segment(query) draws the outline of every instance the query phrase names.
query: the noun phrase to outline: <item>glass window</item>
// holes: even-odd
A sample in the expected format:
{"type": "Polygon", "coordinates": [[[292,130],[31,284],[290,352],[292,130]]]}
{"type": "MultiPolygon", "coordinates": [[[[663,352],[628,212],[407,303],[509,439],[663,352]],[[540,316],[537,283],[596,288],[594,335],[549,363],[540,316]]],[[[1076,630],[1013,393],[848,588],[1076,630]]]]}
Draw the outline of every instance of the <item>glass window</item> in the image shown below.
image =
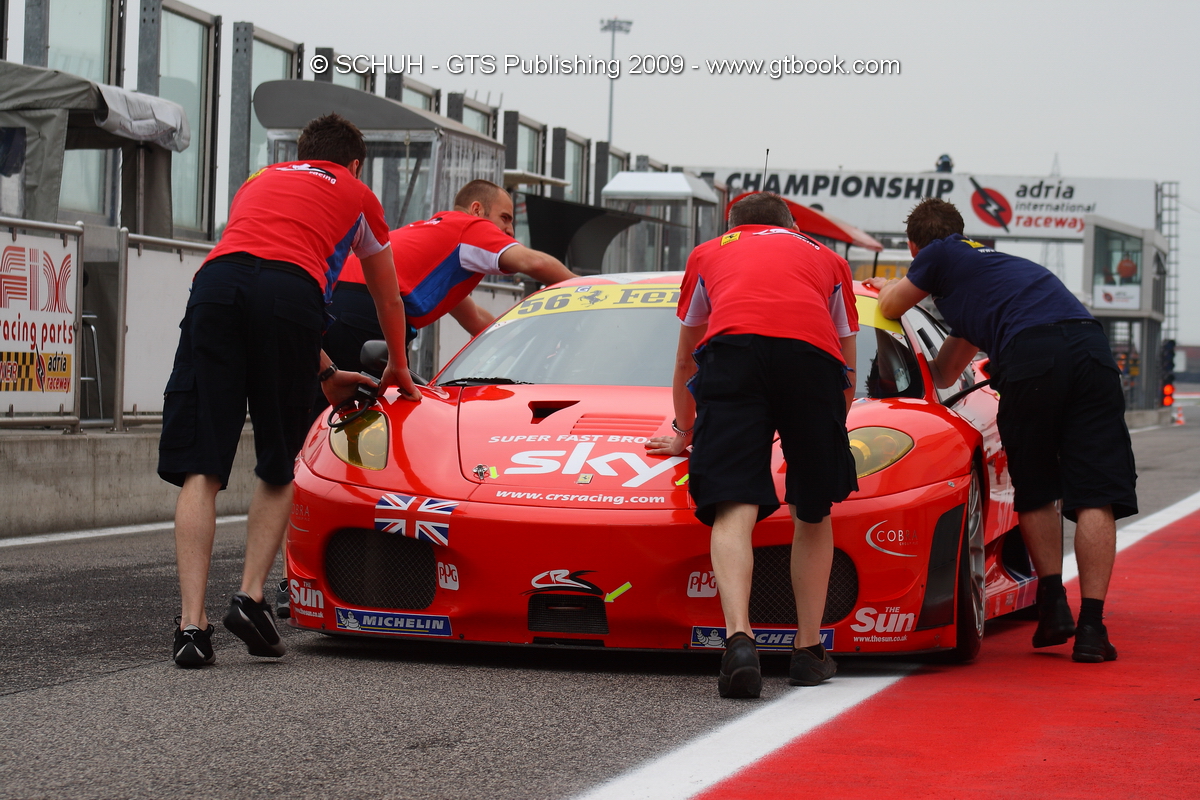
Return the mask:
{"type": "Polygon", "coordinates": [[[368,91],[370,86],[370,74],[361,74],[352,70],[343,73],[338,70],[335,65],[330,67],[332,71],[332,83],[363,91],[368,91]]]}
{"type": "MultiPolygon", "coordinates": [[[[253,43],[252,60],[251,95],[260,84],[266,81],[288,79],[293,76],[292,65],[293,53],[255,39],[253,43]]],[[[249,168],[251,173],[271,162],[268,157],[266,132],[255,114],[251,113],[250,162],[249,168]]]]}
{"type": "Polygon", "coordinates": [[[619,172],[626,171],[625,159],[609,154],[609,162],[608,179],[611,181],[619,172]]]}
{"type": "Polygon", "coordinates": [[[542,172],[539,155],[541,151],[540,143],[541,131],[533,127],[523,124],[519,124],[517,142],[517,169],[537,174],[542,172]]]}
{"type": "Polygon", "coordinates": [[[0,127],[0,215],[21,218],[25,215],[24,196],[24,187],[26,144],[26,129],[22,127],[0,127]]]}
{"type": "Polygon", "coordinates": [[[488,136],[492,136],[491,121],[491,116],[469,107],[464,106],[463,111],[463,124],[470,128],[488,136]]]}
{"type": "MultiPolygon", "coordinates": [[[[948,335],[939,323],[921,308],[915,308],[904,314],[904,319],[914,331],[918,340],[917,344],[930,364],[936,359],[938,352],[948,335]]],[[[959,379],[947,389],[935,389],[939,400],[943,402],[955,394],[974,385],[974,369],[969,363],[959,379]]]]}
{"type": "Polygon", "coordinates": [[[1122,286],[1141,285],[1141,262],[1143,243],[1141,238],[1122,234],[1118,232],[1096,227],[1095,235],[1094,286],[1122,286]]]}
{"type": "Polygon", "coordinates": [[[855,377],[855,396],[878,399],[900,397],[918,398],[923,396],[923,388],[919,366],[905,336],[862,324],[857,336],[857,357],[855,377]]]}
{"type": "MultiPolygon", "coordinates": [[[[604,385],[613,386],[670,386],[673,376],[675,349],[679,326],[674,302],[659,308],[612,308],[556,313],[513,319],[498,327],[493,326],[474,340],[446,368],[439,383],[468,378],[498,378],[540,384],[604,385]],[[614,353],[624,354],[614,359],[614,353]]],[[[541,303],[536,297],[524,302],[541,303]]]]}
{"type": "Polygon", "coordinates": [[[585,176],[586,164],[585,149],[583,145],[568,139],[565,148],[565,169],[564,176],[566,180],[570,181],[570,185],[564,188],[564,199],[576,202],[585,202],[585,176]]]}
{"type": "Polygon", "coordinates": [[[432,111],[433,107],[433,98],[429,95],[417,91],[406,86],[402,90],[402,97],[401,102],[408,105],[428,111],[432,111]]]}
{"type": "Polygon", "coordinates": [[[162,21],[162,45],[160,51],[160,96],[180,104],[186,113],[191,132],[191,142],[186,150],[172,155],[172,201],[174,225],[199,230],[205,228],[204,205],[206,183],[204,155],[208,152],[206,99],[209,70],[209,27],[163,8],[162,21]]]}
{"type": "Polygon", "coordinates": [[[49,4],[47,67],[101,83],[108,83],[111,18],[111,0],[55,0],[49,4]]]}

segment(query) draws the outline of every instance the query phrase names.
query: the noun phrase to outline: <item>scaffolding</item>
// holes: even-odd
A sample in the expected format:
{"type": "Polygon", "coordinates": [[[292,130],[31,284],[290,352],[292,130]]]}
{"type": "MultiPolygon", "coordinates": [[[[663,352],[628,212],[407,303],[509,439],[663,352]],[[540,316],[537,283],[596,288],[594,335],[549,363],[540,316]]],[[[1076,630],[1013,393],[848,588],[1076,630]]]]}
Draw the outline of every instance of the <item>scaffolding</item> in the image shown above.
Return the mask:
{"type": "Polygon", "coordinates": [[[1167,240],[1169,247],[1167,257],[1167,274],[1165,306],[1164,339],[1176,339],[1178,331],[1178,256],[1179,218],[1179,181],[1167,181],[1159,184],[1159,230],[1167,240]]]}

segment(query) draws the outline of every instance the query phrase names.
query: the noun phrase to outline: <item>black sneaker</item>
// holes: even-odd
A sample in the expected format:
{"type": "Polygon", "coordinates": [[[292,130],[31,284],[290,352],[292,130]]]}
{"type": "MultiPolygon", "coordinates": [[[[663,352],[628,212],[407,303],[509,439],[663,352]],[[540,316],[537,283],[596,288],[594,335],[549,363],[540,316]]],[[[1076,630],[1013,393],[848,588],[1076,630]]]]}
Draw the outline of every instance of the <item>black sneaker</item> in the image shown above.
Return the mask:
{"type": "Polygon", "coordinates": [[[1075,623],[1064,591],[1054,596],[1046,597],[1039,586],[1037,602],[1038,618],[1038,625],[1032,640],[1033,648],[1039,648],[1063,644],[1075,635],[1075,623]]]}
{"type": "Polygon", "coordinates": [[[245,642],[251,655],[263,657],[279,657],[285,654],[286,650],[275,627],[271,614],[271,606],[265,602],[257,602],[244,592],[239,591],[231,598],[229,610],[222,621],[225,628],[245,642]]]}
{"type": "Polygon", "coordinates": [[[282,619],[286,619],[290,618],[290,596],[288,580],[286,578],[279,581],[275,597],[275,613],[278,618],[282,619]]]}
{"type": "Polygon", "coordinates": [[[719,696],[726,698],[756,698],[760,696],[762,679],[759,659],[754,639],[744,632],[738,632],[726,639],[726,648],[722,659],[718,681],[719,696]]]}
{"type": "Polygon", "coordinates": [[[1097,626],[1083,623],[1076,631],[1072,657],[1072,661],[1087,663],[1097,663],[1116,660],[1117,656],[1116,648],[1109,641],[1106,628],[1103,624],[1097,626]]]}
{"type": "Polygon", "coordinates": [[[215,628],[210,624],[205,631],[194,625],[188,625],[183,630],[179,629],[180,618],[176,618],[173,649],[173,659],[177,666],[187,668],[195,668],[213,664],[215,660],[215,653],[210,641],[215,628]]]}
{"type": "Polygon", "coordinates": [[[808,648],[799,648],[792,651],[789,673],[789,683],[794,686],[815,686],[833,676],[837,671],[837,662],[829,655],[828,651],[823,651],[823,659],[818,659],[808,648]]]}

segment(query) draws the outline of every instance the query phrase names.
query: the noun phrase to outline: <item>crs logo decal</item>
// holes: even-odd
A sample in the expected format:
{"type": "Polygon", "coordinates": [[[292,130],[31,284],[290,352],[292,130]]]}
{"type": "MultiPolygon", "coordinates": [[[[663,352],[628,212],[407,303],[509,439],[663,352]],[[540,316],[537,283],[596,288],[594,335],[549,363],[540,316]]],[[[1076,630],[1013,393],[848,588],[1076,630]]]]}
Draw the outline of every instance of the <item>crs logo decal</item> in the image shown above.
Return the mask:
{"type": "Polygon", "coordinates": [[[856,623],[851,625],[851,629],[857,632],[864,633],[872,631],[881,633],[888,632],[904,632],[913,631],[915,624],[915,615],[911,613],[904,614],[899,612],[899,607],[886,607],[882,613],[871,607],[865,607],[858,610],[855,615],[856,623]]]}
{"type": "Polygon", "coordinates": [[[687,585],[687,597],[714,597],[718,593],[715,575],[714,571],[706,571],[702,572],[694,572],[690,574],[687,585]]]}
{"type": "Polygon", "coordinates": [[[866,542],[873,548],[884,553],[900,557],[916,557],[916,553],[902,553],[890,548],[910,548],[918,546],[918,539],[915,531],[896,528],[883,528],[888,520],[884,520],[868,529],[866,533],[866,542]]]}
{"type": "Polygon", "coordinates": [[[565,569],[552,569],[536,575],[531,581],[532,589],[525,592],[526,595],[563,590],[599,596],[606,594],[601,588],[582,577],[587,574],[591,574],[594,570],[583,570],[571,572],[565,569]]]}
{"type": "Polygon", "coordinates": [[[981,221],[992,227],[999,227],[1008,233],[1008,224],[1012,218],[1012,208],[1006,198],[997,190],[980,186],[973,177],[969,180],[976,190],[973,194],[970,201],[972,208],[981,221]]]}

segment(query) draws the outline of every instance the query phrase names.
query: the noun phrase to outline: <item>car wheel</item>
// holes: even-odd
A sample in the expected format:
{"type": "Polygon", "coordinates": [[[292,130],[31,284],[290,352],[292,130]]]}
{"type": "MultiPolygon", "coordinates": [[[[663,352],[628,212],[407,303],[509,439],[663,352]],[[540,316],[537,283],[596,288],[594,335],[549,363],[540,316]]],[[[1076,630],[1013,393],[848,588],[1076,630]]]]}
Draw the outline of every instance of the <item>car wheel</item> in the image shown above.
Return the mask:
{"type": "Polygon", "coordinates": [[[951,655],[952,660],[962,662],[971,660],[979,653],[983,637],[985,621],[984,571],[985,567],[982,483],[978,469],[972,469],[967,510],[960,550],[956,600],[956,645],[951,655]]]}

